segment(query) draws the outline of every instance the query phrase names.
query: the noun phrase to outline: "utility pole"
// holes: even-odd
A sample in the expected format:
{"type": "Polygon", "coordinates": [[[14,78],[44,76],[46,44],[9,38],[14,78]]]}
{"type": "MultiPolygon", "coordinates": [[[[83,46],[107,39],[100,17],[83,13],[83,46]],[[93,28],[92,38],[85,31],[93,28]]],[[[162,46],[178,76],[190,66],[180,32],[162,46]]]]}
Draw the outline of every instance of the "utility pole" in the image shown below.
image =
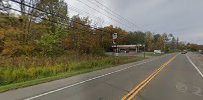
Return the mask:
{"type": "Polygon", "coordinates": [[[146,55],[145,54],[145,44],[143,45],[144,47],[144,59],[146,55]]]}
{"type": "Polygon", "coordinates": [[[25,0],[20,0],[20,5],[21,13],[24,17],[25,13],[25,5],[23,5],[25,2],[25,0]]]}
{"type": "Polygon", "coordinates": [[[117,42],[118,34],[117,33],[113,33],[112,36],[112,42],[113,46],[112,44],[113,50],[113,54],[115,57],[114,53],[114,51],[117,57],[118,55],[118,49],[117,42]]]}

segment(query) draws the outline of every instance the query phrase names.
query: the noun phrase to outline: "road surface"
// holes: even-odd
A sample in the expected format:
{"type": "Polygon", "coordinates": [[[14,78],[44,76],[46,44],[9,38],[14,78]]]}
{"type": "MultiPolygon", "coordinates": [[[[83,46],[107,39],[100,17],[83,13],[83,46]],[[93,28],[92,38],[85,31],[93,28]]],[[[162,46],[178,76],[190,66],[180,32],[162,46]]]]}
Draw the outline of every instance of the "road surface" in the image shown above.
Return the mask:
{"type": "Polygon", "coordinates": [[[169,54],[171,55],[166,55],[148,60],[127,64],[112,68],[106,69],[85,74],[76,76],[69,78],[55,81],[38,85],[16,90],[6,92],[0,94],[0,99],[3,100],[120,100],[127,94],[131,91],[154,72],[158,69],[164,64],[170,60],[172,61],[164,67],[140,92],[131,99],[136,100],[203,100],[203,78],[201,75],[202,70],[198,70],[198,66],[193,63],[187,55],[183,54],[169,54]],[[174,57],[173,61],[170,59],[174,57]]]}

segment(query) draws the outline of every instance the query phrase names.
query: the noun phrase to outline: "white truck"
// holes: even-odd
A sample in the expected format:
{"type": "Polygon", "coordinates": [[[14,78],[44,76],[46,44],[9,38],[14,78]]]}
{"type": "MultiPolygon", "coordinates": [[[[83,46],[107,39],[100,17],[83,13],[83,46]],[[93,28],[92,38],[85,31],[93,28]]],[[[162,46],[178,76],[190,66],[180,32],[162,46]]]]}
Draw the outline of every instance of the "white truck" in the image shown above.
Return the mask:
{"type": "Polygon", "coordinates": [[[161,50],[154,50],[154,54],[162,54],[161,50]]]}

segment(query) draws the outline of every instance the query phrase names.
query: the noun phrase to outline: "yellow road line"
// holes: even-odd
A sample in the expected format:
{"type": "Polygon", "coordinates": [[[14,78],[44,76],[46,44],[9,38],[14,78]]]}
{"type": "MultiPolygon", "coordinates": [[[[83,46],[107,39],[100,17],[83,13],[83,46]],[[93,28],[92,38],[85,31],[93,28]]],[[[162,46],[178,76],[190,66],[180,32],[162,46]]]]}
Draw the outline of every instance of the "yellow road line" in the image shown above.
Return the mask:
{"type": "MultiPolygon", "coordinates": [[[[125,100],[130,96],[141,86],[154,75],[157,71],[156,69],[152,74],[139,84],[137,85],[139,86],[137,86],[126,95],[121,99],[124,100],[125,100]]],[[[159,67],[158,71],[160,69],[159,67]]]]}
{"type": "Polygon", "coordinates": [[[152,73],[152,74],[139,84],[132,90],[126,95],[121,99],[124,100],[130,100],[138,94],[151,80],[155,78],[156,75],[158,75],[158,73],[166,67],[169,63],[175,59],[177,55],[173,57],[168,61],[166,62],[161,66],[159,67],[161,68],[159,68],[152,73]]]}

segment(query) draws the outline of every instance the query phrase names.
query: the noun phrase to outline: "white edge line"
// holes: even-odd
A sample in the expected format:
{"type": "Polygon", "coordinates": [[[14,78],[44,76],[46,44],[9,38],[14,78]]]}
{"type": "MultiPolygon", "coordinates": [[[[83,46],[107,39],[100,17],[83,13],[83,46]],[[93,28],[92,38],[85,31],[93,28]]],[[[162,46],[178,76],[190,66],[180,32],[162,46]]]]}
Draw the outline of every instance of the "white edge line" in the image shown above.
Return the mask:
{"type": "Polygon", "coordinates": [[[203,79],[203,74],[202,73],[199,69],[192,61],[186,53],[186,56],[189,61],[194,67],[201,76],[203,79]]]}
{"type": "Polygon", "coordinates": [[[147,63],[155,60],[166,56],[170,55],[172,54],[168,54],[168,55],[163,56],[150,60],[140,63],[133,65],[130,66],[122,69],[118,70],[105,74],[94,77],[80,82],[78,82],[74,84],[70,85],[57,89],[47,92],[41,94],[31,97],[24,99],[25,100],[32,100],[46,95],[56,92],[63,90],[67,88],[68,88],[78,85],[91,81],[102,77],[110,75],[116,73],[126,70],[133,67],[147,63]]]}

